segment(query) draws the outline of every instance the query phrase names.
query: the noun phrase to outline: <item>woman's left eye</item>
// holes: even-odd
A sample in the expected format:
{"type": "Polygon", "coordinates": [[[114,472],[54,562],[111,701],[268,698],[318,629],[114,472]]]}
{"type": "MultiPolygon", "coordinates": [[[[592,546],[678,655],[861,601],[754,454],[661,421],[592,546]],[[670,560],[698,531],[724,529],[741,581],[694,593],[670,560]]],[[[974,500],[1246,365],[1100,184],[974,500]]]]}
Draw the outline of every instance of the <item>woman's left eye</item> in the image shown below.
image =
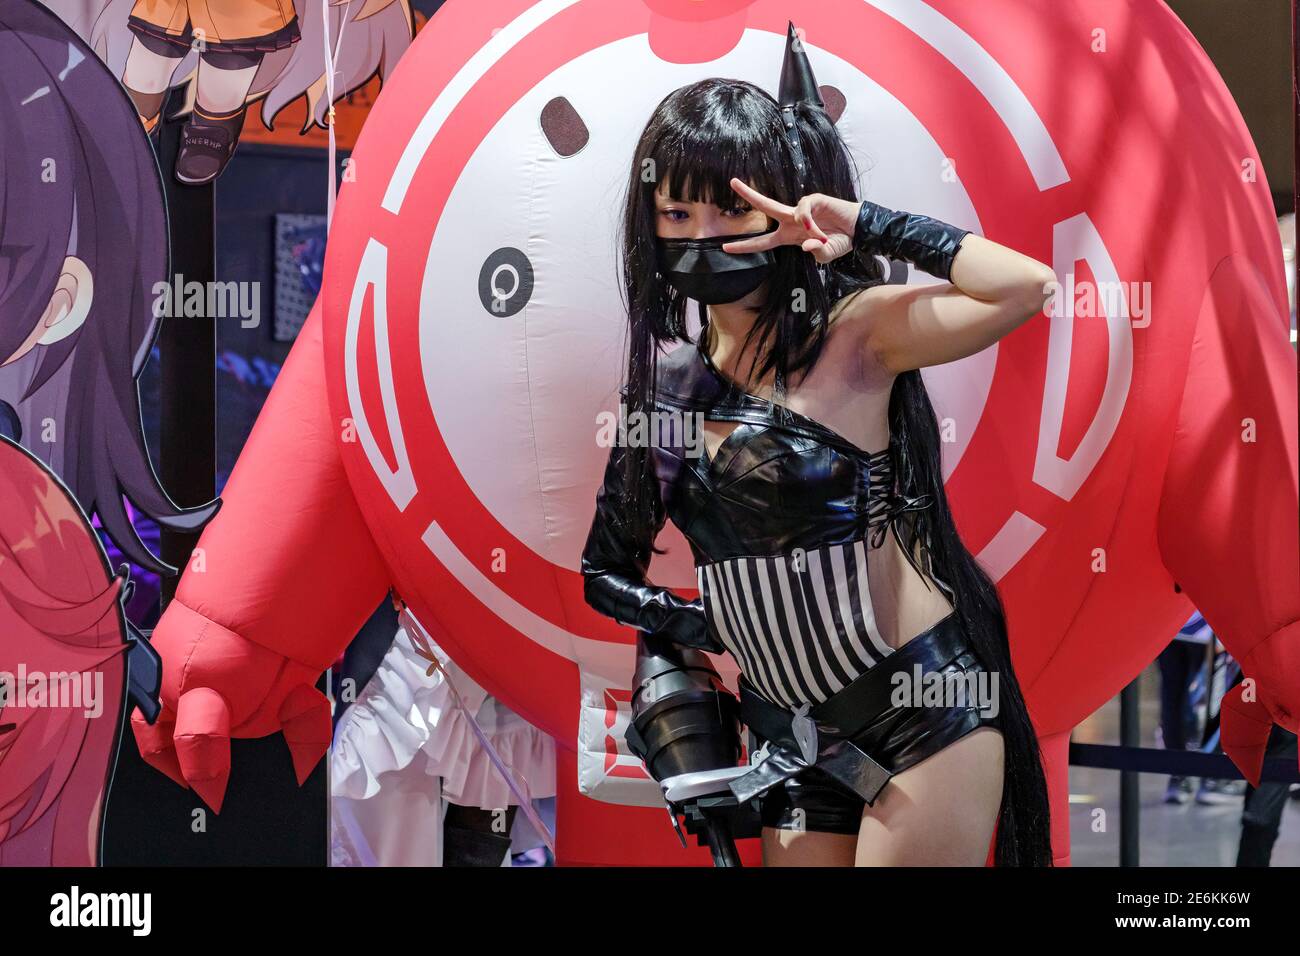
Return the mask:
{"type": "Polygon", "coordinates": [[[752,207],[746,206],[736,206],[724,211],[724,215],[735,217],[746,215],[752,210],[752,207]]]}

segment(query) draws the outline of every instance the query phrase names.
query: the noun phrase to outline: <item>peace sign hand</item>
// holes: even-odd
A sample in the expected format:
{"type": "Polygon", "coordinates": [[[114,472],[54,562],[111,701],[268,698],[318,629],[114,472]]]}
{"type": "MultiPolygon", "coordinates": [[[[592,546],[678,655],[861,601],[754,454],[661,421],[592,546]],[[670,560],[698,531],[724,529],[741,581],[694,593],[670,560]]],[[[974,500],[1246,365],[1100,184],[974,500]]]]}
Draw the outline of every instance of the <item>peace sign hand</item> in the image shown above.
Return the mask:
{"type": "Polygon", "coordinates": [[[819,263],[828,263],[851,251],[859,204],[818,193],[809,194],[801,198],[796,206],[790,207],[763,195],[738,178],[732,178],[730,184],[734,191],[754,208],[762,211],[779,223],[776,230],[759,237],[727,243],[722,246],[724,253],[744,253],[762,251],[784,245],[797,245],[805,252],[811,253],[819,263]]]}

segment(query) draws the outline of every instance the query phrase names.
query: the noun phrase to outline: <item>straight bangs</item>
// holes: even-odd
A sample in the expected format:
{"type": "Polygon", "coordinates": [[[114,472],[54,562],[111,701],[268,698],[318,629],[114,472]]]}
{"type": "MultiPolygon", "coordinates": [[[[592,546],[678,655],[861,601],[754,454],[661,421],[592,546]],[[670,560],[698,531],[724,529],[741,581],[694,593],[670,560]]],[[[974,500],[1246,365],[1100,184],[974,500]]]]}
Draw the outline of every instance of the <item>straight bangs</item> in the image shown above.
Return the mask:
{"type": "Polygon", "coordinates": [[[768,123],[757,123],[749,113],[736,118],[747,122],[734,122],[718,112],[708,118],[718,121],[695,126],[679,127],[679,135],[656,142],[650,157],[673,198],[683,201],[706,202],[729,208],[744,201],[729,185],[732,178],[740,178],[765,195],[787,204],[797,201],[794,184],[789,178],[778,130],[768,123]]]}

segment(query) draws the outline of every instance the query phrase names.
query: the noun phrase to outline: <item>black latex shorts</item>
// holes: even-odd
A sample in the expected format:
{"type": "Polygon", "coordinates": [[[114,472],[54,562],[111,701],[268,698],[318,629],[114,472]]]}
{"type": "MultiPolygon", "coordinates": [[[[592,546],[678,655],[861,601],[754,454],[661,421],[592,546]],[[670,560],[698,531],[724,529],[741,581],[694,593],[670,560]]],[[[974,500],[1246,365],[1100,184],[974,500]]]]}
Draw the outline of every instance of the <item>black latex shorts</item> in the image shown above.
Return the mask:
{"type": "MultiPolygon", "coordinates": [[[[891,776],[902,772],[982,726],[999,726],[996,710],[982,707],[987,699],[969,694],[964,701],[956,693],[941,702],[895,705],[895,674],[905,673],[914,684],[919,663],[924,688],[926,675],[937,673],[948,679],[966,680],[966,687],[981,687],[979,676],[984,670],[971,649],[955,612],[883,659],[828,703],[844,695],[851,703],[855,722],[866,721],[859,730],[847,735],[831,733],[820,723],[817,734],[822,752],[836,740],[845,739],[891,776]]],[[[857,835],[867,799],[813,762],[790,778],[780,781],[757,797],[764,827],[857,835]]],[[[751,753],[757,750],[768,740],[754,729],[752,721],[762,723],[754,709],[761,705],[742,677],[742,720],[748,703],[751,753]]],[[[984,678],[983,687],[997,689],[991,675],[984,678]]],[[[776,714],[769,703],[764,709],[769,719],[776,714]]]]}

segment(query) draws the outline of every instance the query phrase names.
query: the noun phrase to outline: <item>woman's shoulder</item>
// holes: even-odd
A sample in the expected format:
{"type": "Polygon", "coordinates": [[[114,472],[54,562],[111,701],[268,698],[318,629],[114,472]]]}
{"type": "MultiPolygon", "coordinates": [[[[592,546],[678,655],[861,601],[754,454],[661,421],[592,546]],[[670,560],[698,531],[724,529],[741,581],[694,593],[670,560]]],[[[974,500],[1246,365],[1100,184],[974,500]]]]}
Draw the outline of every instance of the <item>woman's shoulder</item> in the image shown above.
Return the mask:
{"type": "Polygon", "coordinates": [[[907,293],[908,286],[901,284],[890,284],[882,283],[852,291],[838,299],[831,307],[828,322],[828,333],[837,330],[862,330],[867,327],[885,304],[907,293]]]}

